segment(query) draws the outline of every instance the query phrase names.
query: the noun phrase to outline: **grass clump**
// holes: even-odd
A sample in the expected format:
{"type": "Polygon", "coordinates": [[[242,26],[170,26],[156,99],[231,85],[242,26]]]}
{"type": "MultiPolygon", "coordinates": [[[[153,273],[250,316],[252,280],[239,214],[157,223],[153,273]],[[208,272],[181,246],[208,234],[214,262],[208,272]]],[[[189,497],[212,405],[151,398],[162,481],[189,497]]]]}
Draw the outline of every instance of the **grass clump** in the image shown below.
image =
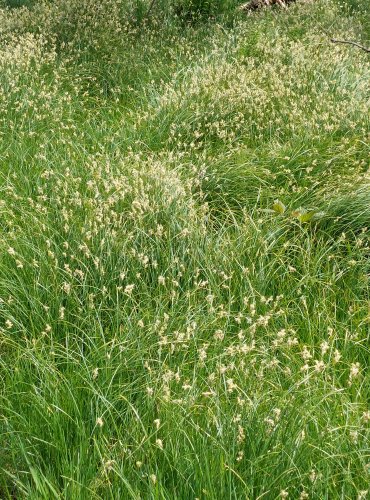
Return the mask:
{"type": "Polygon", "coordinates": [[[363,12],[354,8],[350,12],[334,1],[300,2],[283,12],[272,8],[242,19],[233,7],[186,21],[159,1],[146,21],[147,4],[65,0],[61,2],[37,2],[31,8],[1,9],[0,98],[0,497],[42,499],[171,498],[367,498],[369,479],[369,257],[368,90],[369,62],[366,54],[349,47],[329,44],[323,29],[336,37],[351,39],[363,30],[363,12]]]}

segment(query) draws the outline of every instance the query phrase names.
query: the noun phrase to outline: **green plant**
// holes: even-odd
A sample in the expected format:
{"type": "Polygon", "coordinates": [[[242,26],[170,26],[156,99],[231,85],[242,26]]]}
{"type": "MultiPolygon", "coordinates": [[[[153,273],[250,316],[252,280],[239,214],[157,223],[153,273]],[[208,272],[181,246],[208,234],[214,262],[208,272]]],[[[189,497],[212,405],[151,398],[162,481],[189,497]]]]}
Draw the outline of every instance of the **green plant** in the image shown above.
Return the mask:
{"type": "Polygon", "coordinates": [[[226,13],[235,8],[235,2],[231,0],[173,0],[173,7],[176,15],[184,21],[193,22],[197,20],[211,19],[226,13]]]}
{"type": "Polygon", "coordinates": [[[334,0],[298,3],[285,11],[268,10],[243,18],[234,10],[202,14],[211,22],[182,22],[164,2],[155,4],[147,20],[149,2],[88,1],[64,0],[60,2],[37,2],[32,9],[0,9],[0,293],[0,498],[84,499],[297,498],[366,498],[369,481],[369,256],[368,91],[369,61],[366,54],[330,45],[316,26],[335,27],[338,36],[349,40],[363,22],[362,14],[341,9],[334,0]]]}
{"type": "Polygon", "coordinates": [[[3,2],[2,2],[5,7],[13,8],[26,7],[30,7],[34,4],[35,0],[3,0],[3,2]]]}

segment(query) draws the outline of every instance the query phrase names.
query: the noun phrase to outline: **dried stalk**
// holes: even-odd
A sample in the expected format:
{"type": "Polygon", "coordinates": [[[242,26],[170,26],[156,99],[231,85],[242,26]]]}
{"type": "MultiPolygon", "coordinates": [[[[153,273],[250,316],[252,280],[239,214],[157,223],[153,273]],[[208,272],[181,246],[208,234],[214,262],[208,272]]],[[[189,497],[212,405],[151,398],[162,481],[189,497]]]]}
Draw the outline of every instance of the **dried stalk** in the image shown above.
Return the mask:
{"type": "Polygon", "coordinates": [[[352,45],[357,47],[368,53],[370,53],[370,48],[368,48],[362,45],[357,42],[345,40],[342,40],[331,38],[331,42],[334,43],[339,43],[352,45]]]}

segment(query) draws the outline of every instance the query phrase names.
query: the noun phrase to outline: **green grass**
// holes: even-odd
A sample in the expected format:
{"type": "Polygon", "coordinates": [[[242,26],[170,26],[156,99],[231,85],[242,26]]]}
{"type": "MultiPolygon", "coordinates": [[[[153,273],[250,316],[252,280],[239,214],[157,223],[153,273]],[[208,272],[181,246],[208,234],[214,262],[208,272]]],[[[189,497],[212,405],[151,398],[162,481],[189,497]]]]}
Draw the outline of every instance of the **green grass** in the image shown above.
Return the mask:
{"type": "Polygon", "coordinates": [[[345,6],[335,1],[299,2],[285,11],[273,7],[243,18],[232,2],[210,19],[203,15],[181,15],[164,1],[157,3],[149,20],[145,18],[147,3],[135,2],[64,0],[60,2],[35,2],[28,8],[0,9],[0,474],[0,499],[182,499],[369,498],[370,462],[369,436],[370,206],[368,90],[369,62],[367,54],[353,47],[329,44],[327,35],[366,43],[368,13],[358,1],[345,6]]]}

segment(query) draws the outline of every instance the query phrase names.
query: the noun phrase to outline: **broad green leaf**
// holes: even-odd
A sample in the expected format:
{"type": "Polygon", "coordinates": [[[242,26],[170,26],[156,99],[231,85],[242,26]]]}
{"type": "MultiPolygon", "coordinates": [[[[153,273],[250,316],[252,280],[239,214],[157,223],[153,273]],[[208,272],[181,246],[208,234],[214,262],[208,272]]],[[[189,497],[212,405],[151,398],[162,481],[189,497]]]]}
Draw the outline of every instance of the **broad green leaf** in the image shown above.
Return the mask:
{"type": "Polygon", "coordinates": [[[300,221],[301,222],[309,222],[313,218],[316,213],[316,211],[314,210],[310,210],[312,211],[309,211],[302,213],[298,216],[298,218],[300,221]]]}
{"type": "Polygon", "coordinates": [[[286,211],[286,207],[285,206],[280,200],[276,199],[274,202],[273,207],[272,205],[273,210],[277,213],[282,214],[286,211]]]}

